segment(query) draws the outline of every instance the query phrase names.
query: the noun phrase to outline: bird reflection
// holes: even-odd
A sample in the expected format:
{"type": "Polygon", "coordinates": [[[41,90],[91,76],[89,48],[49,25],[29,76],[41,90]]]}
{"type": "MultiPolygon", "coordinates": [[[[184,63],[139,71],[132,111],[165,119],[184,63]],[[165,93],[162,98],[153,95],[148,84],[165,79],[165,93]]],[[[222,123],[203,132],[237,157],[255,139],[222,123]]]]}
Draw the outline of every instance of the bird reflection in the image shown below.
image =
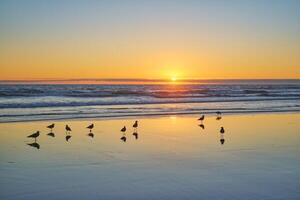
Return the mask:
{"type": "Polygon", "coordinates": [[[55,137],[55,134],[52,132],[51,132],[47,134],[48,136],[55,137]]]}
{"type": "Polygon", "coordinates": [[[133,135],[137,141],[138,138],[138,132],[134,132],[133,135]]]}
{"type": "Polygon", "coordinates": [[[220,136],[220,142],[222,146],[225,142],[224,135],[224,134],[221,133],[220,136]]]}
{"type": "Polygon", "coordinates": [[[204,124],[200,124],[199,127],[201,127],[204,131],[205,127],[204,124]]]}
{"type": "Polygon", "coordinates": [[[66,135],[66,136],[65,138],[68,143],[69,139],[73,136],[69,135],[66,135]]]}
{"type": "Polygon", "coordinates": [[[92,138],[94,138],[94,134],[91,132],[87,134],[89,135],[88,136],[92,138]]]}
{"type": "Polygon", "coordinates": [[[27,145],[33,147],[37,149],[40,149],[40,145],[36,142],[32,143],[27,143],[27,145]]]}
{"type": "Polygon", "coordinates": [[[127,139],[125,135],[123,135],[120,139],[124,142],[126,142],[127,139]]]}

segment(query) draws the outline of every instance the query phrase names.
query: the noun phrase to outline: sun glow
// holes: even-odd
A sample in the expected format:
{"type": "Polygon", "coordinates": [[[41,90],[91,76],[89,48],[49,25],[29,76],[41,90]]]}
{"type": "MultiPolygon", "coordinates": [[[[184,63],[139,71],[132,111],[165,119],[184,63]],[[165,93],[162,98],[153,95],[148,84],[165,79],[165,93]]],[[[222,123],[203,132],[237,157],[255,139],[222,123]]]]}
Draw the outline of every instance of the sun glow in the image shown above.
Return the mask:
{"type": "Polygon", "coordinates": [[[174,82],[177,81],[177,77],[172,77],[171,80],[172,81],[174,82]]]}

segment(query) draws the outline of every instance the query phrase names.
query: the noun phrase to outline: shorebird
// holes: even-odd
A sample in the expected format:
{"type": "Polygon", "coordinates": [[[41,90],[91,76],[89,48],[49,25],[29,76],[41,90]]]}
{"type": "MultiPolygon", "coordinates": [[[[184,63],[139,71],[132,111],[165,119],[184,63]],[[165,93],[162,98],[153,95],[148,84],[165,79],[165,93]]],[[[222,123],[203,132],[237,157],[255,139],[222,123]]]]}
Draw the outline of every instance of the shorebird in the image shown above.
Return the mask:
{"type": "Polygon", "coordinates": [[[217,116],[216,120],[221,120],[222,119],[221,115],[223,114],[219,111],[216,112],[217,116]]]}
{"type": "Polygon", "coordinates": [[[221,126],[220,133],[222,134],[226,133],[225,132],[224,128],[222,127],[221,126]]]}
{"type": "Polygon", "coordinates": [[[52,130],[55,126],[54,122],[53,124],[52,124],[46,127],[49,128],[51,131],[52,133],[52,130]]]}
{"type": "Polygon", "coordinates": [[[94,124],[91,124],[85,128],[90,129],[90,133],[94,127],[94,124]]]}
{"type": "Polygon", "coordinates": [[[67,125],[65,126],[66,132],[71,131],[72,131],[70,127],[67,125]]]}
{"type": "Polygon", "coordinates": [[[126,126],[124,126],[120,131],[124,133],[126,132],[126,126]]]}
{"type": "Polygon", "coordinates": [[[198,120],[202,122],[204,121],[205,117],[203,114],[198,120]]]}
{"type": "Polygon", "coordinates": [[[134,125],[133,123],[133,128],[137,129],[138,127],[138,121],[135,121],[134,125]]]}
{"type": "Polygon", "coordinates": [[[36,142],[36,138],[39,137],[40,133],[38,130],[37,132],[32,134],[26,137],[30,138],[34,138],[36,142]]]}

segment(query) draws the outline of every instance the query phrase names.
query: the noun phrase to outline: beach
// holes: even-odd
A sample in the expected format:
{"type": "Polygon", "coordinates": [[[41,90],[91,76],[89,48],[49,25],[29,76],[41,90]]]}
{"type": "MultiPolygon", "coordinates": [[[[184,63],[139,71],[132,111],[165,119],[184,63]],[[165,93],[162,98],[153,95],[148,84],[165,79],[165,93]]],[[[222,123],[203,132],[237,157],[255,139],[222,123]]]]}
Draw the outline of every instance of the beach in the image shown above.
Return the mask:
{"type": "Polygon", "coordinates": [[[257,200],[300,199],[299,185],[300,181],[300,116],[299,112],[274,113],[222,114],[222,120],[216,120],[216,114],[207,115],[203,123],[204,127],[200,127],[199,115],[178,115],[127,117],[113,118],[50,120],[6,123],[0,123],[0,199],[10,200],[27,199],[159,199],[228,199],[257,200]],[[40,130],[40,136],[36,139],[39,147],[27,145],[34,143],[34,139],[26,136],[40,130]],[[139,120],[138,135],[137,139],[133,134],[134,130],[132,126],[135,120],[139,120]],[[55,122],[54,137],[47,135],[50,131],[45,127],[55,122]],[[72,128],[71,137],[67,142],[65,128],[66,123],[72,128]],[[124,126],[128,127],[125,135],[126,143],[119,139],[124,135],[119,130],[124,126]],[[89,136],[89,130],[85,128],[93,122],[95,126],[92,132],[94,137],[89,136]],[[221,126],[225,128],[225,134],[220,133],[221,126]]]}

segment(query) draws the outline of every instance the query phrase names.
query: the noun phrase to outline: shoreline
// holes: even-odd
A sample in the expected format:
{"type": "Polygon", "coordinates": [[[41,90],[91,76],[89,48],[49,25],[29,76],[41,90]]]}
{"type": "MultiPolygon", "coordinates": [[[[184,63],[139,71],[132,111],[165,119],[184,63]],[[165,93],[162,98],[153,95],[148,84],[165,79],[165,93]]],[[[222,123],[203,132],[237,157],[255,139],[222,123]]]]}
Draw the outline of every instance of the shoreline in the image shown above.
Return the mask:
{"type": "MultiPolygon", "coordinates": [[[[8,121],[4,122],[0,121],[0,124],[20,123],[41,122],[59,122],[64,120],[71,121],[78,121],[91,119],[92,120],[99,121],[123,119],[130,119],[138,117],[141,118],[156,118],[160,117],[177,116],[194,116],[192,115],[198,116],[202,114],[208,115],[206,116],[209,117],[213,117],[216,113],[215,111],[211,112],[208,112],[204,111],[202,112],[193,113],[189,112],[168,113],[148,114],[137,114],[129,115],[131,114],[120,116],[109,116],[77,117],[67,118],[48,119],[24,120],[12,121],[8,121]]],[[[270,114],[300,114],[300,109],[298,110],[289,111],[291,110],[270,111],[244,111],[226,112],[222,112],[222,116],[231,115],[229,116],[236,115],[249,115],[253,114],[257,115],[270,114]]]]}

